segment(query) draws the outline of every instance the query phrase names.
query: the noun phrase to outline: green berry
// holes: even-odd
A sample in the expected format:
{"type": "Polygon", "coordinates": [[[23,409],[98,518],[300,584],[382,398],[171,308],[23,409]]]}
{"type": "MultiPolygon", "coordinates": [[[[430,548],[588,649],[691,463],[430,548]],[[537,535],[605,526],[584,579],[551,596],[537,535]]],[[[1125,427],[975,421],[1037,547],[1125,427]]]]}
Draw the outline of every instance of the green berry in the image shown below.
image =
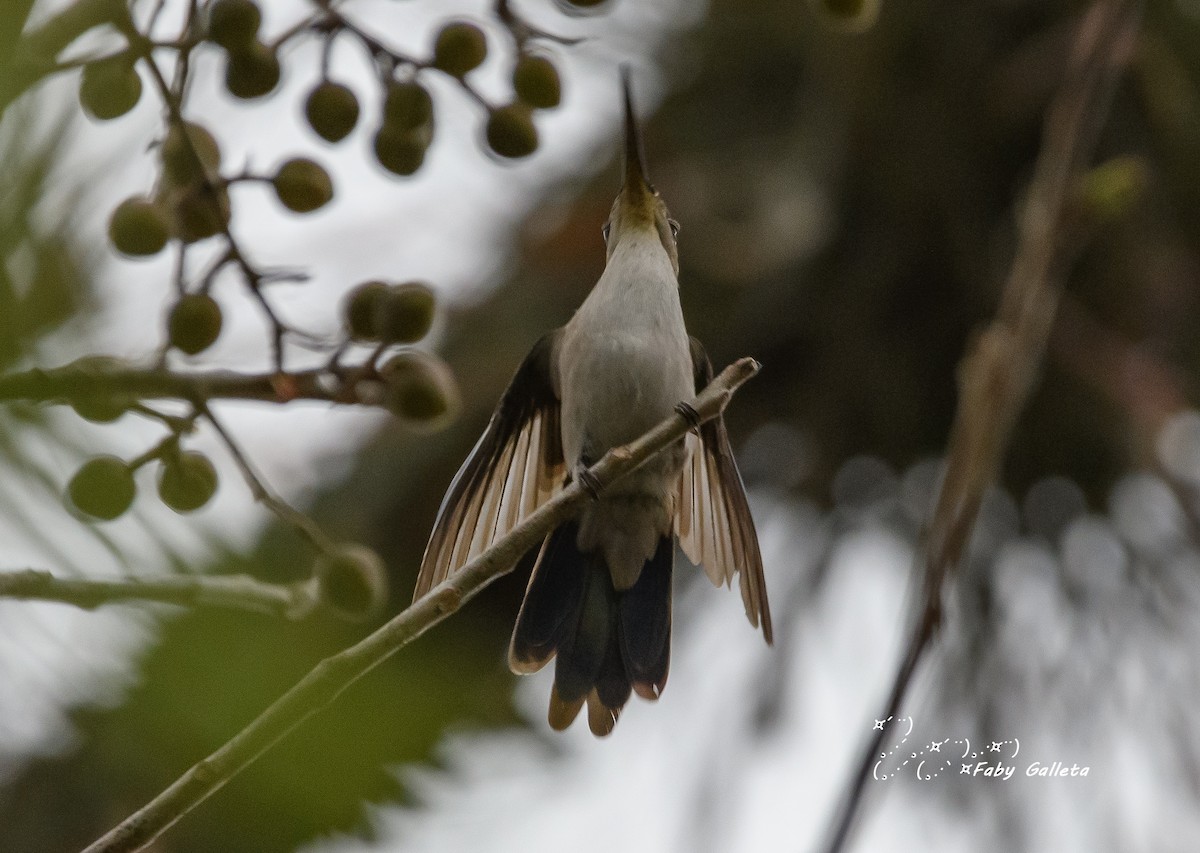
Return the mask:
{"type": "Polygon", "coordinates": [[[411,426],[432,429],[440,427],[457,411],[459,400],[457,384],[448,366],[440,359],[427,353],[412,350],[396,354],[380,371],[385,384],[384,406],[411,426]]]}
{"type": "Polygon", "coordinates": [[[432,324],[436,302],[433,290],[425,283],[415,281],[389,287],[386,293],[377,305],[377,331],[379,339],[388,343],[399,344],[416,342],[426,335],[432,324]]]}
{"type": "Polygon", "coordinates": [[[223,315],[219,305],[209,294],[189,294],[182,297],[172,309],[168,317],[168,335],[171,345],[189,355],[196,355],[209,347],[218,339],[223,323],[223,315]]]}
{"type": "Polygon", "coordinates": [[[347,136],[353,129],[358,119],[360,110],[357,98],[351,89],[341,84],[325,81],[313,89],[306,100],[305,113],[308,123],[319,136],[330,142],[338,142],[347,136]]]}
{"type": "Polygon", "coordinates": [[[384,124],[399,130],[414,130],[431,122],[433,117],[433,101],[428,91],[416,81],[403,82],[392,80],[387,85],[383,111],[384,124]]]}
{"type": "Polygon", "coordinates": [[[1118,219],[1132,209],[1144,194],[1150,179],[1146,164],[1136,156],[1120,156],[1109,160],[1093,168],[1082,177],[1080,191],[1081,199],[1090,217],[1097,222],[1106,222],[1118,219]]]}
{"type": "Polygon", "coordinates": [[[88,114],[98,120],[109,120],[128,113],[139,101],[142,91],[142,82],[133,65],[133,59],[125,56],[117,56],[91,62],[85,65],[82,74],[79,92],[80,103],[88,114]]]}
{"type": "Polygon", "coordinates": [[[548,109],[558,106],[561,101],[561,82],[556,66],[547,57],[531,54],[521,54],[514,68],[513,75],[514,91],[519,99],[533,108],[548,109]]]}
{"type": "Polygon", "coordinates": [[[179,513],[191,512],[205,505],[212,497],[219,485],[215,468],[207,456],[196,452],[183,452],[170,455],[163,459],[158,481],[158,493],[164,504],[179,513]]]}
{"type": "Polygon", "coordinates": [[[221,155],[218,143],[209,131],[201,125],[191,122],[173,124],[164,139],[160,151],[164,174],[169,181],[177,185],[185,185],[199,179],[206,173],[210,177],[219,174],[221,155]]]}
{"type": "Polygon", "coordinates": [[[347,294],[343,301],[343,319],[352,339],[363,341],[379,341],[379,319],[390,292],[390,286],[383,281],[369,281],[358,285],[347,294]]]}
{"type": "Polygon", "coordinates": [[[435,41],[433,66],[456,77],[461,77],[478,67],[487,57],[487,42],[485,34],[479,27],[471,23],[459,21],[448,24],[441,29],[435,41]]]}
{"type": "Polygon", "coordinates": [[[71,406],[79,416],[94,423],[111,423],[120,418],[128,409],[130,401],[126,398],[106,396],[95,396],[73,400],[71,406]]]}
{"type": "Polygon", "coordinates": [[[210,41],[221,46],[230,51],[235,51],[246,47],[256,39],[261,23],[261,12],[254,0],[215,0],[210,9],[205,37],[210,41]]]}
{"type": "Polygon", "coordinates": [[[377,160],[383,168],[396,175],[409,176],[416,172],[423,164],[428,144],[428,134],[423,135],[418,131],[406,131],[385,123],[377,132],[373,141],[373,149],[377,160]]]}
{"type": "Polygon", "coordinates": [[[108,356],[86,356],[71,363],[68,367],[80,374],[80,383],[90,391],[97,392],[86,396],[77,397],[71,400],[71,406],[81,418],[97,423],[110,423],[121,417],[136,400],[136,398],[109,392],[102,392],[106,376],[129,365],[121,360],[108,356]]]}
{"type": "Polygon", "coordinates": [[[86,462],[72,478],[68,485],[67,493],[71,504],[82,513],[103,520],[112,520],[123,514],[132,504],[136,491],[132,469],[122,460],[113,456],[98,456],[86,462]]]}
{"type": "Polygon", "coordinates": [[[185,243],[193,243],[219,234],[230,223],[231,207],[228,190],[223,187],[213,189],[201,183],[188,187],[179,188],[168,193],[172,215],[172,229],[174,234],[185,243]]]}
{"type": "Polygon", "coordinates": [[[538,134],[531,117],[531,107],[521,103],[515,103],[491,111],[486,127],[486,139],[489,146],[493,151],[503,157],[515,159],[525,157],[533,153],[538,148],[538,134]]]}
{"type": "Polygon", "coordinates": [[[295,158],[284,163],[277,172],[272,182],[278,198],[283,205],[294,212],[307,213],[321,208],[333,198],[334,190],[330,176],[321,165],[308,158],[295,158]]]}
{"type": "Polygon", "coordinates": [[[367,618],[380,610],[387,600],[387,573],[382,559],[371,549],[357,543],[347,543],[336,546],[330,553],[321,554],[313,571],[317,578],[322,599],[347,618],[358,620],[367,618]]]}
{"type": "Polygon", "coordinates": [[[113,212],[108,223],[108,236],[114,247],[121,253],[131,256],[148,256],[156,254],[163,249],[170,235],[169,220],[162,208],[151,200],[143,197],[133,197],[123,201],[113,212]]]}
{"type": "Polygon", "coordinates": [[[227,90],[236,97],[242,99],[253,99],[265,96],[275,89],[281,79],[281,67],[277,56],[270,48],[258,41],[254,41],[229,53],[226,67],[225,82],[227,90]]]}

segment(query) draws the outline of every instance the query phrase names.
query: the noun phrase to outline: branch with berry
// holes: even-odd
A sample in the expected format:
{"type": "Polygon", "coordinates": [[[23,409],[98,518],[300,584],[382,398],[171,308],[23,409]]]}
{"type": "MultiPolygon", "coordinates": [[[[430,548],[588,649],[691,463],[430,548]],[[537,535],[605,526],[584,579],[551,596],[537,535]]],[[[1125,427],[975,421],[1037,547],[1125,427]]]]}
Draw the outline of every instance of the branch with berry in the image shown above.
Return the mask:
{"type": "MultiPolygon", "coordinates": [[[[96,122],[118,121],[152,92],[161,106],[162,132],[153,148],[154,176],[149,188],[119,202],[108,217],[107,235],[116,252],[131,260],[173,252],[173,298],[166,313],[162,343],[149,365],[95,355],[58,368],[0,374],[0,400],[66,404],[88,421],[111,424],[126,416],[148,418],[163,426],[164,436],[132,460],[102,453],[84,462],[65,486],[65,503],[78,517],[94,524],[123,517],[137,499],[139,469],[156,468],[158,499],[177,513],[191,513],[209,504],[219,489],[218,467],[190,443],[197,428],[215,431],[246,481],[254,498],[313,545],[315,589],[352,606],[334,608],[358,615],[376,610],[386,596],[385,573],[378,558],[360,545],[334,542],[312,519],[274,494],[209,404],[231,398],[281,404],[303,399],[385,407],[413,428],[442,426],[455,412],[459,398],[453,375],[441,358],[414,347],[428,334],[436,306],[433,288],[423,282],[367,281],[353,288],[342,303],[343,333],[327,341],[289,325],[275,308],[270,283],[307,280],[303,271],[263,267],[233,227],[236,207],[230,188],[250,184],[268,185],[283,208],[302,215],[323,209],[337,193],[327,168],[310,156],[293,156],[268,173],[229,170],[218,141],[188,101],[199,54],[222,56],[224,88],[239,101],[258,101],[276,94],[283,76],[285,48],[306,39],[320,43],[321,77],[303,99],[303,116],[316,137],[334,145],[358,131],[371,133],[373,157],[388,174],[404,178],[420,170],[435,139],[437,106],[428,86],[430,76],[442,75],[485,114],[480,138],[500,158],[526,158],[540,145],[534,114],[560,105],[563,89],[551,45],[566,47],[577,42],[534,27],[502,0],[494,4],[494,22],[512,43],[511,99],[493,104],[476,88],[470,77],[489,57],[489,36],[477,22],[451,19],[436,30],[426,56],[413,56],[396,48],[335,0],[313,0],[311,10],[272,37],[263,32],[261,9],[254,0],[189,0],[172,25],[166,3],[79,0],[19,40],[13,62],[23,86],[51,74],[78,73],[80,106],[96,122]],[[226,273],[235,278],[265,319],[270,369],[261,373],[197,370],[188,364],[220,340],[227,308],[215,284],[226,273]],[[330,64],[338,40],[357,44],[374,68],[374,93],[366,94],[339,80],[330,64]],[[81,34],[95,29],[115,30],[121,42],[100,56],[64,56],[81,34]],[[293,347],[322,351],[327,357],[322,367],[293,368],[293,347]],[[360,97],[377,97],[381,106],[377,127],[361,129],[360,97]]],[[[0,587],[64,601],[98,601],[100,586],[89,594],[44,573],[26,574],[21,584],[0,587]]],[[[117,585],[112,600],[128,600],[147,585],[117,585]]],[[[597,3],[559,0],[564,12],[586,12],[597,3]]],[[[16,95],[5,90],[0,100],[5,106],[16,95]]]]}

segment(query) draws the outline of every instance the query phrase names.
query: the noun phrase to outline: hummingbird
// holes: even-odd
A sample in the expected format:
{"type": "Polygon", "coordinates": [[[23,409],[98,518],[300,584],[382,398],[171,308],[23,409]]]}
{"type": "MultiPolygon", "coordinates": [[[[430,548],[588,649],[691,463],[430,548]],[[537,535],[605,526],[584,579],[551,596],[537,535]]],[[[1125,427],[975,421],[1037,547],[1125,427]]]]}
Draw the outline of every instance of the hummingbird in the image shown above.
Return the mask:
{"type": "Polygon", "coordinates": [[[656,701],[668,680],[672,616],[671,593],[676,546],[717,585],[730,585],[737,574],[747,619],[772,643],[772,626],[757,535],[722,417],[713,418],[600,493],[588,469],[609,450],[632,441],[675,411],[699,422],[686,402],[711,381],[713,369],[702,345],[686,331],[679,295],[678,227],[647,176],[627,68],[623,70],[624,180],[602,232],[607,251],[605,270],[570,322],[540,338],[516,371],[485,431],[453,480],[442,503],[419,570],[414,601],[455,572],[574,479],[595,497],[577,518],[561,524],[524,561],[536,559],[510,642],[507,661],[515,674],[531,673],[556,660],[547,720],[556,731],[570,726],[586,703],[590,730],[597,736],[609,735],[632,693],[656,701]]]}

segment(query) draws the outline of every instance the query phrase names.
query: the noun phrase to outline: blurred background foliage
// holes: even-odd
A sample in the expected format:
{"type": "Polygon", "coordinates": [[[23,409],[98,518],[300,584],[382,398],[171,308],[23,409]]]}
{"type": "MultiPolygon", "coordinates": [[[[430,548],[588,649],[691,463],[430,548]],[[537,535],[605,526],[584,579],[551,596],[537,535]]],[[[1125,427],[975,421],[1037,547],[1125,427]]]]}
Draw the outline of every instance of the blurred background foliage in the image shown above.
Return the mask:
{"type": "MultiPolygon", "coordinates": [[[[1013,215],[1037,149],[1044,106],[1058,83],[1084,3],[1070,0],[919,0],[884,4],[878,25],[858,35],[822,27],[809,4],[713,0],[702,23],[665,48],[659,59],[671,89],[646,131],[653,180],[681,223],[682,298],[688,323],[718,365],[748,353],[765,365],[727,417],[751,490],[803,497],[834,514],[883,491],[899,502],[900,477],[943,449],[955,402],[955,368],[973,331],[992,314],[1013,246],[1013,215]]],[[[1158,428],[1197,398],[1200,369],[1200,215],[1200,6],[1184,0],[1154,0],[1101,138],[1101,159],[1121,157],[1114,213],[1079,228],[1081,255],[1037,394],[1019,426],[1002,477],[1008,493],[984,520],[1042,534],[1054,547],[1067,517],[1108,511],[1111,490],[1130,470],[1162,470],[1155,453],[1158,428]],[[1042,510],[1022,498],[1051,474],[1059,479],[1042,510]]],[[[502,653],[526,579],[512,576],[491,587],[481,600],[364,680],[173,829],[155,849],[177,851],[284,851],[333,829],[366,832],[362,803],[405,800],[392,766],[427,760],[445,732],[520,726],[502,653]]],[[[0,850],[68,850],[84,845],[238,730],[320,659],[362,636],[364,626],[278,622],[207,610],[171,618],[141,660],[138,682],[116,706],[77,711],[78,744],[29,763],[0,790],[0,850]]],[[[336,539],[360,540],[378,549],[393,573],[390,614],[407,604],[424,543],[445,486],[477,436],[514,367],[540,333],[567,320],[603,268],[599,232],[615,183],[610,169],[594,182],[566,187],[523,228],[512,277],[473,303],[453,306],[441,349],[464,389],[464,413],[450,429],[427,438],[385,428],[360,450],[351,473],[316,499],[312,512],[336,539]]],[[[55,148],[22,146],[20,102],[4,116],[0,214],[0,367],[10,368],[50,329],[88,306],[87,278],[68,221],[39,226],[32,215],[54,161],[55,148]]],[[[1003,618],[994,551],[978,554],[957,592],[964,617],[955,629],[943,697],[993,721],[1006,712],[981,673],[995,675],[1003,618]]],[[[292,533],[274,528],[247,554],[229,554],[209,569],[292,581],[308,563],[292,533]]],[[[1061,564],[1059,583],[1078,614],[1092,607],[1087,561],[1061,564]]],[[[1161,591],[1164,578],[1140,561],[1116,583],[1161,591]]],[[[19,4],[3,5],[0,44],[10,43],[23,17],[19,4]]],[[[779,602],[777,623],[799,616],[793,595],[779,602]]]]}

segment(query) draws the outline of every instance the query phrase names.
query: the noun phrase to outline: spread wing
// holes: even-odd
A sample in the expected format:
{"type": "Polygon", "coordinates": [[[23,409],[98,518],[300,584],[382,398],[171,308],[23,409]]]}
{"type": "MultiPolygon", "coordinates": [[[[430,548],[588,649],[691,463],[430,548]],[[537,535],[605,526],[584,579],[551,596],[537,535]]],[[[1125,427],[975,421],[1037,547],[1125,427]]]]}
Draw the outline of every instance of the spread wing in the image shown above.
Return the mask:
{"type": "MultiPolygon", "coordinates": [[[[681,477],[675,520],[675,530],[684,553],[693,564],[701,566],[714,585],[730,585],[735,574],[740,575],[740,589],[747,616],[752,625],[761,627],[768,645],[774,640],[759,544],[740,475],[733,457],[722,415],[702,425],[698,434],[689,434],[686,439],[691,452],[681,477]]],[[[700,342],[693,336],[691,346],[696,392],[705,387],[713,377],[711,364],[700,342]]]]}
{"type": "Polygon", "coordinates": [[[414,597],[415,601],[475,557],[553,495],[565,480],[560,423],[560,405],[552,382],[554,351],[558,336],[557,330],[540,339],[515,373],[484,433],[455,477],[443,501],[419,571],[414,597]]]}

